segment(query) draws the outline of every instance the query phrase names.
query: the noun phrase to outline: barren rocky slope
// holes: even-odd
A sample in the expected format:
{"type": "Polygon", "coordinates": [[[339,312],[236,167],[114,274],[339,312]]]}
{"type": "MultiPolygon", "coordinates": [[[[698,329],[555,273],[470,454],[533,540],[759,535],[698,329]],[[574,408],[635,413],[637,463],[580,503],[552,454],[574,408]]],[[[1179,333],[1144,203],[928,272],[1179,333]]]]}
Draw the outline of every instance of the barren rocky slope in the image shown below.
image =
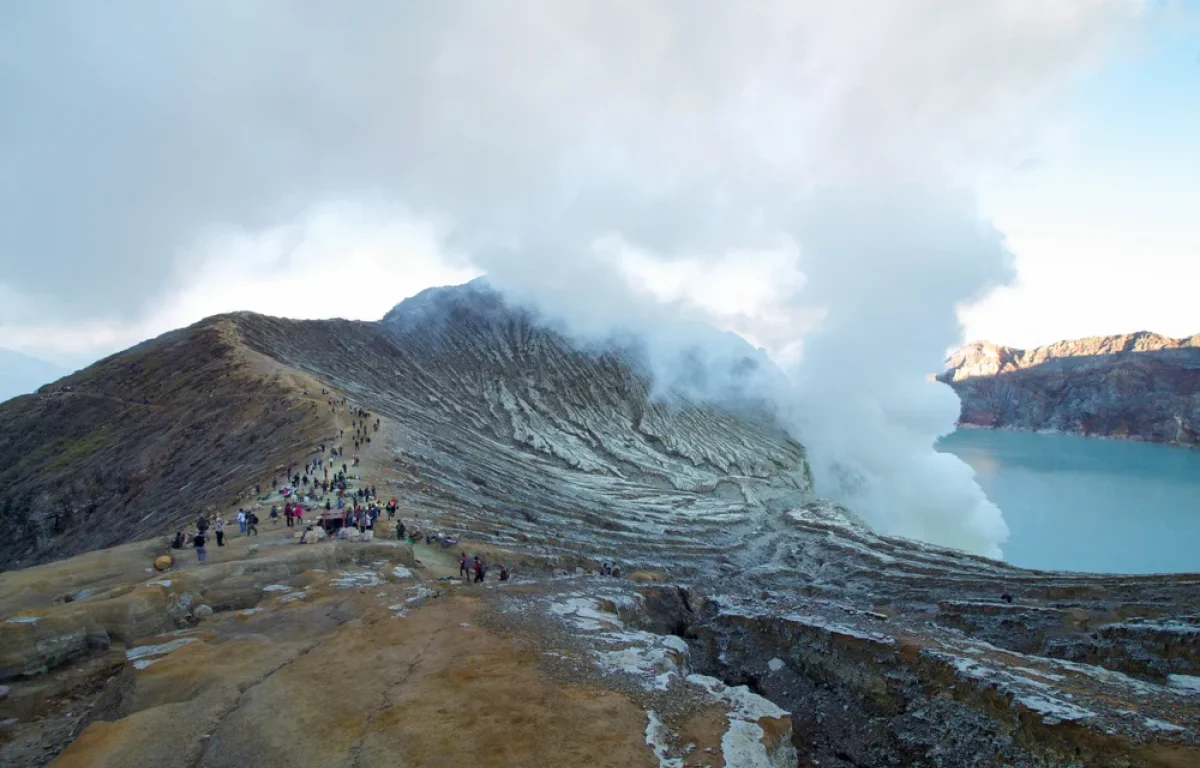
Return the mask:
{"type": "Polygon", "coordinates": [[[962,402],[960,423],[967,425],[1053,431],[1194,445],[1200,442],[1200,335],[1177,340],[1146,332],[1066,341],[1025,351],[981,342],[966,345],[949,359],[947,369],[939,378],[954,388],[962,402]]]}
{"type": "Polygon", "coordinates": [[[13,568],[130,541],[168,530],[178,521],[230,503],[255,483],[270,484],[277,467],[302,446],[328,435],[329,424],[317,406],[320,399],[302,394],[320,385],[246,349],[232,320],[218,316],[138,345],[29,394],[0,404],[0,567],[13,568]]]}
{"type": "MultiPolygon", "coordinates": [[[[281,398],[300,399],[311,381],[382,419],[356,487],[377,485],[383,498],[397,495],[406,525],[461,537],[457,549],[510,564],[517,581],[478,588],[453,583],[454,553],[433,546],[343,541],[298,546],[281,525],[255,540],[237,535],[201,569],[186,556],[167,574],[144,572],[161,541],[127,545],[0,576],[0,673],[12,686],[0,708],[0,763],[18,765],[108,765],[539,765],[762,766],[1158,766],[1178,768],[1200,764],[1200,573],[1138,577],[1039,572],[868,531],[847,510],[813,495],[802,449],[754,402],[714,405],[654,399],[634,349],[581,351],[477,285],[429,292],[401,305],[381,323],[297,322],[241,314],[210,321],[232,333],[240,360],[272,361],[281,398]],[[613,559],[633,578],[614,580],[585,573],[613,559]]],[[[338,434],[347,414],[318,405],[313,421],[338,434]]],[[[317,432],[283,461],[328,455],[317,432]]],[[[242,488],[262,469],[251,462],[241,477],[242,488]]]]}

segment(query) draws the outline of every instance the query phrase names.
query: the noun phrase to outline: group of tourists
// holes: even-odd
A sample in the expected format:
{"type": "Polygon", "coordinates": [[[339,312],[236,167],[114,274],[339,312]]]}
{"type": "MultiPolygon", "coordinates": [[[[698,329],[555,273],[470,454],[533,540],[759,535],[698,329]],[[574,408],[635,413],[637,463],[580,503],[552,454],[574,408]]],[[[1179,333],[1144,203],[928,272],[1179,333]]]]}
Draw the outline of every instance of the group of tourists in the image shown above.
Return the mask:
{"type": "MultiPolygon", "coordinates": [[[[299,500],[294,501],[285,500],[283,507],[283,515],[287,528],[302,526],[305,509],[299,500]]],[[[272,505],[269,515],[273,525],[277,525],[280,516],[280,512],[277,505],[272,505]]]]}
{"type": "MultiPolygon", "coordinates": [[[[196,532],[191,537],[191,544],[195,550],[198,563],[206,562],[207,546],[210,526],[218,547],[223,547],[225,543],[225,524],[223,519],[218,516],[210,523],[206,515],[202,514],[197,517],[195,525],[196,532]]],[[[245,535],[258,535],[257,527],[259,519],[256,513],[251,509],[239,508],[236,519],[241,533],[245,535]]],[[[181,530],[176,533],[171,544],[172,548],[178,550],[185,549],[188,542],[188,536],[181,530]]]]}
{"type": "MultiPolygon", "coordinates": [[[[467,553],[462,551],[460,558],[459,576],[465,579],[469,583],[482,583],[485,579],[487,571],[487,566],[479,555],[475,555],[473,559],[469,559],[467,553]]],[[[504,582],[509,580],[509,573],[503,562],[497,565],[498,571],[498,580],[504,582]]]]}
{"type": "Polygon", "coordinates": [[[621,574],[620,566],[616,563],[603,562],[600,571],[600,575],[620,578],[621,574]]]}
{"type": "Polygon", "coordinates": [[[258,531],[257,527],[259,519],[256,513],[251,509],[245,509],[239,508],[236,519],[239,527],[240,533],[244,535],[258,535],[258,531]]]}
{"type": "MultiPolygon", "coordinates": [[[[279,504],[271,503],[269,515],[272,525],[277,526],[282,515],[287,528],[303,528],[299,543],[312,543],[333,535],[339,529],[357,529],[361,534],[372,530],[382,515],[393,522],[397,540],[414,542],[409,536],[424,538],[427,545],[436,541],[443,547],[454,546],[459,540],[441,533],[410,531],[403,519],[398,520],[399,502],[394,495],[385,503],[380,499],[374,486],[351,488],[350,468],[359,466],[360,458],[354,454],[350,462],[334,460],[343,457],[343,448],[322,443],[314,455],[301,462],[288,462],[282,485],[278,474],[272,480],[272,486],[282,500],[282,511],[279,504]],[[315,509],[318,517],[305,525],[307,515],[315,509]]],[[[190,544],[195,550],[198,563],[205,564],[210,530],[219,548],[225,545],[225,521],[218,516],[211,519],[203,513],[196,518],[194,533],[177,532],[171,543],[172,549],[183,550],[190,544]]],[[[352,437],[356,450],[371,444],[371,435],[381,431],[381,420],[363,408],[347,406],[345,400],[336,398],[327,390],[322,389],[332,410],[345,405],[352,413],[352,437]]],[[[235,518],[241,536],[258,536],[259,518],[254,509],[263,507],[271,498],[271,490],[264,497],[261,484],[254,484],[255,503],[250,507],[239,507],[235,518]]],[[[469,583],[483,583],[490,569],[479,554],[470,559],[464,551],[460,558],[459,574],[469,583]]],[[[502,582],[509,581],[509,571],[503,563],[496,563],[496,579],[502,582]]],[[[607,575],[619,575],[619,568],[606,563],[603,572],[607,575]]],[[[338,435],[345,439],[344,429],[338,435]]]]}

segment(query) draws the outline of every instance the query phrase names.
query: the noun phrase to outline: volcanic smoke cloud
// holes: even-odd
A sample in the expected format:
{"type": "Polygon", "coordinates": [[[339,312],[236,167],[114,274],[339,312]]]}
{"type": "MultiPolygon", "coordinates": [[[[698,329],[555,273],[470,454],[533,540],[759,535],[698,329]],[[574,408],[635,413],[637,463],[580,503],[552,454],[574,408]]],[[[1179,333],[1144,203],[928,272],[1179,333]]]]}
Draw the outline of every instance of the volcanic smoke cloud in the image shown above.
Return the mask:
{"type": "MultiPolygon", "coordinates": [[[[188,292],[192,277],[219,262],[225,284],[295,271],[309,219],[337,220],[341,211],[369,208],[381,231],[403,226],[434,239],[443,262],[488,273],[493,284],[561,319],[580,336],[645,330],[659,376],[670,382],[679,346],[704,344],[701,356],[720,368],[728,336],[712,347],[697,323],[712,323],[761,345],[790,376],[786,384],[768,376],[762,386],[811,452],[822,492],[844,500],[879,529],[997,556],[1007,529],[961,462],[932,450],[934,438],[953,428],[957,407],[952,391],[926,381],[959,338],[955,308],[1012,277],[1002,236],[978,217],[971,190],[983,172],[1026,160],[1046,105],[1103,56],[1140,10],[1132,0],[861,0],[730,2],[703,0],[376,2],[80,2],[0,7],[1,159],[8,185],[0,185],[0,332],[36,315],[42,323],[141,323],[188,292]],[[272,242],[271,260],[228,259],[233,244],[272,242]]],[[[337,237],[320,251],[337,260],[337,237]]],[[[359,274],[373,293],[388,289],[359,274]]]]}

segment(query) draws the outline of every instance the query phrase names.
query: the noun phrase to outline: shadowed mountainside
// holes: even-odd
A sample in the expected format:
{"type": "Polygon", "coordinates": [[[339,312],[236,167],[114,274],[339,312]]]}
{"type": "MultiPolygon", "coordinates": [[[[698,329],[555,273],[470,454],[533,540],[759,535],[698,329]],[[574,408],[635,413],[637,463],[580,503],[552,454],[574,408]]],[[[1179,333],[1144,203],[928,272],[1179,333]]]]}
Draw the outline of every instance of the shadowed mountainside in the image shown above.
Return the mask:
{"type": "Polygon", "coordinates": [[[118,544],[170,530],[176,522],[217,507],[225,507],[256,482],[268,484],[276,467],[326,434],[315,401],[301,396],[301,388],[319,386],[244,347],[233,319],[218,316],[136,346],[27,395],[0,404],[0,567],[14,568],[118,544]]]}
{"type": "Polygon", "coordinates": [[[939,379],[953,387],[961,399],[961,425],[1057,431],[1084,435],[1126,438],[1193,445],[1200,441],[1200,335],[1175,340],[1144,331],[1133,334],[1066,341],[1025,351],[981,342],[966,345],[951,357],[939,379]]]}

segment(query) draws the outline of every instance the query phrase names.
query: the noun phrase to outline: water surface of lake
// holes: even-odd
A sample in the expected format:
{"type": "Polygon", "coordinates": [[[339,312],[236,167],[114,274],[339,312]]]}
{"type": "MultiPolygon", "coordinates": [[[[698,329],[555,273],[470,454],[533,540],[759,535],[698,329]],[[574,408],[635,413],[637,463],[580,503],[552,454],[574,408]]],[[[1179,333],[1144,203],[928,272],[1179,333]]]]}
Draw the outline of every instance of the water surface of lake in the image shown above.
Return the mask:
{"type": "Polygon", "coordinates": [[[961,429],[939,442],[939,449],[957,455],[975,469],[978,481],[990,499],[1001,507],[1012,534],[1003,548],[1006,561],[1022,567],[1103,572],[1146,573],[1200,570],[1200,451],[1156,444],[998,430],[961,429]]]}

